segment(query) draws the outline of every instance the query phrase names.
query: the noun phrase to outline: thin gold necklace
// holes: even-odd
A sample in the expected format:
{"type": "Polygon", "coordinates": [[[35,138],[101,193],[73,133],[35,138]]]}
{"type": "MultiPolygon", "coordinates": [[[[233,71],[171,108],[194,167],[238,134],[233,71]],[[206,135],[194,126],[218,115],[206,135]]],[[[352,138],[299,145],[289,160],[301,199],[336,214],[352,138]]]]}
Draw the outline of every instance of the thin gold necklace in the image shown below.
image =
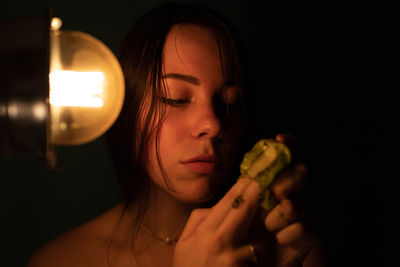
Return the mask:
{"type": "Polygon", "coordinates": [[[155,233],[145,225],[143,225],[143,228],[157,239],[161,241],[162,241],[168,245],[170,245],[178,241],[179,237],[174,237],[168,236],[164,237],[160,236],[155,233]]]}

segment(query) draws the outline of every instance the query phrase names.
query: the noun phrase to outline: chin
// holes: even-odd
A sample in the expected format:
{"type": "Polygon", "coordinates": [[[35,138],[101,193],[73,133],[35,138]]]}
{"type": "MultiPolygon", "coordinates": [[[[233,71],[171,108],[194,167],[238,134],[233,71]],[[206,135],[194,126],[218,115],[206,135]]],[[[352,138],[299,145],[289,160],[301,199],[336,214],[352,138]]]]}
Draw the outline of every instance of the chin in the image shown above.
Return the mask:
{"type": "Polygon", "coordinates": [[[190,204],[194,204],[196,205],[205,203],[211,200],[215,194],[216,193],[216,189],[211,186],[209,182],[205,182],[207,183],[197,183],[191,184],[186,186],[180,190],[176,190],[179,191],[174,193],[175,197],[181,201],[190,204]]]}

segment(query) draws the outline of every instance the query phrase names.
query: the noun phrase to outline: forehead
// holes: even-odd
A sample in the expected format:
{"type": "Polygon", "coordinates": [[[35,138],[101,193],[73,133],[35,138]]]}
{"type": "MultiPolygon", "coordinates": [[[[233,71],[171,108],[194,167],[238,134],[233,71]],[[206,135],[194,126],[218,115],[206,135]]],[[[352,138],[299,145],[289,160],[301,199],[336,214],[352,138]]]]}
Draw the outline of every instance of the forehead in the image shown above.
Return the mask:
{"type": "Polygon", "coordinates": [[[233,75],[235,67],[233,67],[234,56],[231,47],[228,43],[227,38],[220,34],[218,34],[212,29],[201,26],[188,24],[190,25],[176,25],[172,27],[166,39],[163,54],[163,63],[164,73],[173,72],[189,74],[200,76],[212,73],[219,75],[223,74],[229,76],[233,75]]]}

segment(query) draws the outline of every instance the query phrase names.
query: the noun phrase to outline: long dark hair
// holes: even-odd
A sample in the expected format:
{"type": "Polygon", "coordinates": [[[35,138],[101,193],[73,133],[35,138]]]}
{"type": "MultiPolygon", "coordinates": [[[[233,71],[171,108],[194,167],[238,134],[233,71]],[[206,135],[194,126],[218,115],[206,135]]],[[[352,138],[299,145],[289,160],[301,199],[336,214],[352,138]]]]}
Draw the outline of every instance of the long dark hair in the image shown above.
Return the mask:
{"type": "MultiPolygon", "coordinates": [[[[109,148],[117,173],[124,199],[127,204],[134,203],[137,221],[135,226],[136,230],[140,224],[147,206],[149,185],[150,180],[146,172],[146,167],[148,163],[148,158],[146,146],[153,130],[157,131],[159,124],[162,120],[163,111],[162,106],[156,97],[150,97],[150,102],[144,113],[143,105],[146,95],[155,96],[159,95],[163,87],[160,83],[162,75],[162,59],[164,43],[171,28],[176,25],[194,24],[212,29],[221,40],[225,40],[223,45],[229,45],[234,57],[234,62],[240,74],[242,74],[241,49],[237,36],[231,25],[221,16],[215,12],[201,6],[190,4],[170,3],[154,9],[141,18],[128,33],[121,46],[118,55],[125,78],[126,94],[124,104],[119,118],[107,134],[109,148]]],[[[243,80],[239,78],[239,82],[243,88],[243,80]]]]}

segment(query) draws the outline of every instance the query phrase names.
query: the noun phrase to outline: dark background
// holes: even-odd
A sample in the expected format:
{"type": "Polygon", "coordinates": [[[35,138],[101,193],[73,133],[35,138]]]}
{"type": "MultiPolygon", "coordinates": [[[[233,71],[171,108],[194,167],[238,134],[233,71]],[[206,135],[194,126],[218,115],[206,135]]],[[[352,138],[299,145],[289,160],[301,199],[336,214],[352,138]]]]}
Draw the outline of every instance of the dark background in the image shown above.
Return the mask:
{"type": "MultiPolygon", "coordinates": [[[[382,19],[384,15],[374,8],[355,7],[325,4],[271,4],[264,1],[196,1],[219,11],[232,21],[241,36],[246,51],[247,69],[252,87],[250,105],[256,130],[255,138],[269,137],[278,132],[295,133],[303,142],[303,159],[309,162],[312,171],[310,182],[306,189],[306,203],[313,218],[313,224],[321,239],[332,266],[393,266],[399,263],[400,252],[395,183],[396,172],[388,171],[394,163],[395,137],[391,129],[397,124],[395,91],[398,87],[398,56],[392,51],[386,36],[389,31],[382,19]]],[[[64,165],[59,171],[51,171],[42,163],[27,159],[0,156],[0,177],[1,209],[0,213],[1,259],[0,266],[23,266],[30,254],[45,242],[101,213],[120,201],[120,192],[103,137],[90,143],[76,147],[58,147],[58,153],[64,165]]],[[[100,39],[115,52],[130,26],[149,9],[167,1],[71,1],[3,1],[0,10],[1,20],[40,14],[50,7],[54,8],[54,15],[63,18],[63,28],[84,31],[100,39]]]]}

